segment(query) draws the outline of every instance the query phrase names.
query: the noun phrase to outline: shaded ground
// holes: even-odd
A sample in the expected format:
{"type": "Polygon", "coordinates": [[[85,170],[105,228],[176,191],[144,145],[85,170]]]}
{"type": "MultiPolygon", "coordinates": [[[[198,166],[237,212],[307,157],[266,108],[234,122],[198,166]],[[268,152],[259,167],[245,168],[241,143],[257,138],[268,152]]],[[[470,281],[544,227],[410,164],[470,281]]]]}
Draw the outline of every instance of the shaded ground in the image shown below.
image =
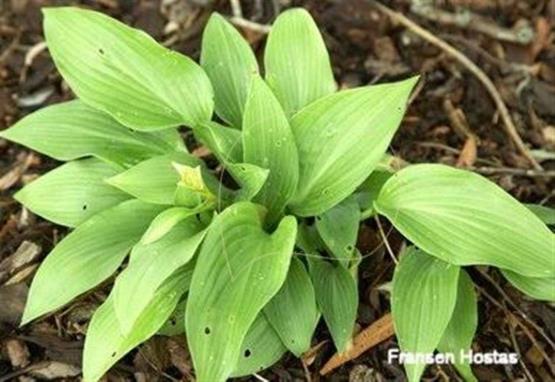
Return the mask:
{"type": "MultiPolygon", "coordinates": [[[[395,154],[410,162],[438,162],[469,167],[485,174],[522,201],[554,205],[555,137],[555,51],[553,27],[555,23],[555,1],[477,0],[440,1],[441,8],[418,14],[411,12],[409,1],[394,1],[390,7],[405,14],[464,53],[492,79],[509,110],[518,132],[545,170],[528,173],[529,164],[505,133],[496,107],[480,82],[445,53],[399,25],[393,23],[364,0],[242,1],[245,18],[261,23],[270,23],[279,9],[294,5],[304,6],[313,14],[322,29],[332,57],[336,78],[343,88],[402,78],[415,73],[422,74],[422,83],[391,148],[395,154]],[[452,25],[439,10],[472,18],[470,26],[452,25]],[[531,36],[530,43],[521,43],[531,36]]],[[[107,288],[101,287],[70,305],[64,310],[20,330],[17,325],[30,280],[40,261],[65,233],[64,229],[50,224],[22,209],[12,198],[14,192],[40,174],[56,166],[55,162],[0,139],[0,380],[29,381],[34,379],[64,377],[72,381],[78,375],[83,337],[90,315],[106,295],[107,288]]],[[[232,11],[227,1],[190,0],[160,1],[119,0],[75,1],[0,0],[0,129],[7,127],[24,115],[45,105],[73,97],[57,73],[42,43],[40,6],[79,3],[106,12],[146,31],[173,48],[198,58],[202,27],[213,8],[229,16],[232,11]]],[[[552,381],[554,364],[555,311],[547,304],[530,301],[510,286],[494,271],[483,269],[470,272],[480,291],[480,325],[473,350],[517,351],[522,361],[514,366],[475,367],[479,380],[523,380],[552,381]]],[[[288,356],[261,376],[270,380],[395,381],[404,379],[401,367],[385,363],[387,349],[397,346],[392,338],[326,377],[318,376],[318,370],[334,351],[331,343],[324,344],[306,371],[298,359],[288,356]]],[[[156,338],[129,355],[109,375],[109,380],[190,380],[190,362],[181,340],[156,338]]],[[[389,310],[388,294],[378,288],[391,279],[393,265],[386,253],[372,221],[362,225],[359,248],[367,256],[361,267],[361,303],[357,323],[364,328],[389,310]]],[[[449,367],[431,367],[426,375],[429,380],[457,380],[449,367]]],[[[250,29],[242,29],[259,54],[265,35],[250,29]]],[[[314,344],[329,338],[324,328],[320,326],[314,344]]],[[[400,244],[400,237],[392,231],[389,238],[395,250],[400,244]]]]}

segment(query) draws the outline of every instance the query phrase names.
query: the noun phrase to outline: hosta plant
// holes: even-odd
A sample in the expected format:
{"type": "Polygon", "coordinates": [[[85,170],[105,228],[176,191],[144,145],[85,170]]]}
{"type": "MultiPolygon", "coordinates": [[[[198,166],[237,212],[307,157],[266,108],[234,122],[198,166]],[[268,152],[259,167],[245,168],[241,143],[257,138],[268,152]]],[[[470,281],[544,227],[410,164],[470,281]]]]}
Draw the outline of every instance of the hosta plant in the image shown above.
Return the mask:
{"type": "MultiPolygon", "coordinates": [[[[554,300],[554,235],[534,213],[480,175],[442,165],[421,164],[394,171],[385,152],[402,119],[408,97],[417,78],[338,91],[323,40],[311,16],[303,9],[287,10],[276,19],[266,42],[263,75],[254,53],[239,33],[221,15],[213,14],[204,30],[200,63],[160,45],[147,35],[99,13],[73,8],[45,9],[45,38],[56,67],[79,100],[49,106],[22,119],[0,136],[66,163],[27,185],[14,196],[31,211],[72,230],[48,255],[33,278],[22,324],[64,307],[81,294],[114,277],[111,293],[95,312],[87,329],[82,368],[85,381],[96,382],[117,360],[153,335],[185,334],[198,382],[215,382],[260,371],[278,361],[287,350],[298,356],[309,349],[316,325],[323,319],[338,352],[350,347],[358,306],[357,272],[362,256],[355,247],[360,221],[376,214],[386,217],[414,246],[402,256],[393,278],[392,309],[400,349],[419,353],[470,348],[476,325],[476,295],[464,267],[478,264],[496,267],[519,289],[537,299],[554,300]],[[205,162],[189,153],[177,129],[189,128],[198,144],[207,147],[217,161],[205,162]]],[[[425,366],[412,364],[406,368],[411,381],[419,380],[425,366]]],[[[468,380],[474,379],[469,364],[457,363],[458,371],[468,380]]]]}

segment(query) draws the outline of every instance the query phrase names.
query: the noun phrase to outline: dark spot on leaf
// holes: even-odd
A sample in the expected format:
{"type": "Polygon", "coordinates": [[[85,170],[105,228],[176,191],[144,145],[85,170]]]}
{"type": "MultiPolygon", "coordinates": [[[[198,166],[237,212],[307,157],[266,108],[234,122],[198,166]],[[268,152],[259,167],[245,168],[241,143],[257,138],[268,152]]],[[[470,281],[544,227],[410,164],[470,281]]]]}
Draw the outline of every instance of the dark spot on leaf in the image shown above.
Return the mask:
{"type": "Polygon", "coordinates": [[[100,54],[104,54],[104,50],[100,48],[99,47],[98,51],[100,54]]]}
{"type": "Polygon", "coordinates": [[[316,219],[317,221],[321,221],[322,219],[322,217],[321,216],[317,216],[316,219]]]}
{"type": "Polygon", "coordinates": [[[346,250],[349,252],[353,251],[354,249],[355,248],[351,245],[347,245],[349,246],[346,246],[346,250]]]}
{"type": "Polygon", "coordinates": [[[115,352],[114,351],[111,355],[111,357],[115,357],[117,353],[115,352]]]}
{"type": "Polygon", "coordinates": [[[85,210],[87,210],[88,206],[87,205],[83,205],[82,209],[85,210]]]}
{"type": "Polygon", "coordinates": [[[244,353],[244,356],[247,358],[251,356],[251,353],[250,349],[246,349],[244,353]]]}
{"type": "Polygon", "coordinates": [[[172,317],[170,320],[170,322],[172,325],[176,325],[176,323],[177,323],[175,318],[172,317]]]}
{"type": "Polygon", "coordinates": [[[207,336],[208,335],[212,332],[211,331],[209,327],[205,327],[204,332],[207,336]]]}

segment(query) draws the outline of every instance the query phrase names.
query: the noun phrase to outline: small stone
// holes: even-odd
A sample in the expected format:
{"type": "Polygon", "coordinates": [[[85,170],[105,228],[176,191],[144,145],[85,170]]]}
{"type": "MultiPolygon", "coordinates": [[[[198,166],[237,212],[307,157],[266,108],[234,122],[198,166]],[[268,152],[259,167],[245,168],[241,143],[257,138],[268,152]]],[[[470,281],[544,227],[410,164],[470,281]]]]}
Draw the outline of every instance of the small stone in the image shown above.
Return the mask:
{"type": "Polygon", "coordinates": [[[29,360],[30,354],[26,345],[23,341],[16,339],[9,339],[5,344],[6,353],[11,364],[15,368],[22,368],[28,365],[30,362],[29,360]]]}

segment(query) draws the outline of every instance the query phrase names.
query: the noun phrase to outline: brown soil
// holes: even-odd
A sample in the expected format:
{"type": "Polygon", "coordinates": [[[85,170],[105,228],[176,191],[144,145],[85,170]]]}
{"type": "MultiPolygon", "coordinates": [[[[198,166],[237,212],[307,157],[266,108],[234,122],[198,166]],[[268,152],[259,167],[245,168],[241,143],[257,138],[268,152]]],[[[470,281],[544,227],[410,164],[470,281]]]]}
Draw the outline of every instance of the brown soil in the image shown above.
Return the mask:
{"type": "MultiPolygon", "coordinates": [[[[473,23],[469,26],[454,26],[440,20],[437,12],[427,11],[423,16],[411,11],[409,0],[388,2],[391,8],[404,14],[462,52],[489,76],[509,110],[518,132],[543,167],[542,171],[526,172],[530,164],[505,133],[498,111],[481,82],[447,54],[388,18],[364,0],[242,1],[245,18],[261,23],[270,23],[278,10],[291,6],[303,6],[311,12],[321,27],[332,58],[336,78],[343,88],[399,79],[417,73],[422,74],[422,83],[391,148],[396,155],[410,162],[438,162],[468,167],[484,173],[521,201],[554,205],[555,93],[555,0],[448,0],[435,2],[439,10],[455,13],[472,12],[473,23]],[[535,37],[527,44],[507,42],[492,34],[474,30],[476,24],[488,30],[503,28],[513,32],[528,27],[535,37]]],[[[55,161],[0,139],[0,381],[28,381],[44,378],[78,379],[83,338],[90,315],[106,295],[106,286],[100,287],[59,312],[23,328],[17,327],[30,280],[40,261],[67,231],[34,216],[14,201],[12,195],[26,183],[57,165],[55,161]],[[21,264],[12,262],[15,253],[21,264]]],[[[214,8],[227,16],[232,12],[228,1],[190,0],[163,1],[117,0],[62,1],[50,0],[0,0],[0,129],[6,128],[23,116],[46,105],[73,98],[56,71],[46,49],[41,51],[42,33],[40,7],[78,3],[107,13],[146,31],[175,49],[198,59],[201,32],[208,16],[214,8]]],[[[480,323],[473,350],[519,352],[522,361],[517,365],[475,367],[476,375],[483,381],[555,380],[554,363],[555,312],[552,306],[527,299],[504,281],[495,270],[471,269],[471,274],[480,292],[479,307],[480,323]]],[[[325,377],[319,376],[320,367],[334,352],[329,341],[320,348],[314,361],[305,367],[291,355],[260,375],[271,381],[404,381],[402,367],[385,363],[387,349],[396,346],[395,339],[391,338],[325,377]]],[[[123,359],[108,375],[108,380],[191,380],[191,364],[182,339],[154,338],[123,359]]],[[[377,287],[391,279],[393,265],[383,248],[374,223],[370,221],[362,226],[359,247],[363,254],[370,254],[361,265],[359,327],[365,327],[389,311],[388,295],[377,287]]],[[[452,368],[435,366],[428,369],[425,380],[457,380],[452,368]]],[[[253,30],[242,29],[255,49],[260,52],[265,36],[253,30]]],[[[330,337],[322,325],[318,330],[314,345],[330,337]]],[[[401,244],[401,237],[393,231],[389,238],[395,249],[401,244]]]]}

